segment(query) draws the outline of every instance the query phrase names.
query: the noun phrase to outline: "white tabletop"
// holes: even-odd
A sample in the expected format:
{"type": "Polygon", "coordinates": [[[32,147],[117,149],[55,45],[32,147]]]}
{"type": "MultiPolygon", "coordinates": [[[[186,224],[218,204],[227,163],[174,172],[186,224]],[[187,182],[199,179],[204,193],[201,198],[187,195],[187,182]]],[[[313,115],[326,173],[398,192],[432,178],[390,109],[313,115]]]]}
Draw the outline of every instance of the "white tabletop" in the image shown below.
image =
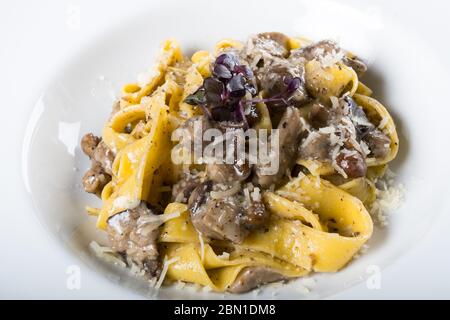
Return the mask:
{"type": "MultiPolygon", "coordinates": [[[[107,299],[139,299],[143,297],[117,285],[94,272],[70,255],[49,235],[33,213],[32,204],[27,195],[22,176],[22,143],[26,124],[33,105],[45,87],[45,81],[76,52],[92,34],[98,34],[107,29],[113,21],[121,20],[130,13],[142,10],[146,5],[144,0],[111,1],[63,0],[48,0],[32,1],[21,0],[17,1],[2,1],[0,5],[0,37],[1,41],[0,60],[0,86],[3,98],[1,108],[3,118],[1,164],[2,171],[0,183],[2,204],[1,210],[0,236],[2,247],[0,270],[0,298],[51,298],[74,299],[86,298],[107,299]],[[73,265],[79,266],[81,273],[81,285],[79,290],[71,290],[67,283],[73,265]]],[[[450,214],[441,219],[439,224],[434,226],[421,243],[415,244],[411,250],[380,274],[381,286],[377,288],[363,283],[331,297],[336,299],[387,298],[450,298],[450,278],[446,275],[450,267],[450,214]]],[[[417,10],[405,10],[409,6],[413,6],[412,1],[381,1],[370,9],[377,10],[381,8],[401,17],[416,28],[415,32],[420,33],[441,52],[443,68],[449,69],[450,46],[444,43],[448,39],[449,8],[444,1],[430,1],[420,7],[421,17],[417,16],[417,10]],[[436,30],[432,33],[423,31],[424,17],[426,17],[427,30],[436,30]]],[[[447,190],[436,190],[436,196],[446,196],[447,190]]]]}

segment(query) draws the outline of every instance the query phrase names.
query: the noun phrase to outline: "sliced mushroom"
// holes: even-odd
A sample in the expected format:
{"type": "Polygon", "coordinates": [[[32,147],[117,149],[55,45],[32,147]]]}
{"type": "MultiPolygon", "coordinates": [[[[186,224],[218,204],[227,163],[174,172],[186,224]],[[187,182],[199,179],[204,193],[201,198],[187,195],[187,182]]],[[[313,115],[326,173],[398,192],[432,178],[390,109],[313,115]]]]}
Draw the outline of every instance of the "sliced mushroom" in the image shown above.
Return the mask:
{"type": "Polygon", "coordinates": [[[276,33],[263,33],[250,37],[240,54],[243,61],[246,60],[253,71],[257,71],[260,68],[272,64],[275,59],[280,58],[286,58],[289,54],[289,49],[288,40],[285,39],[282,34],[276,33]]]}
{"type": "Polygon", "coordinates": [[[235,181],[242,181],[246,180],[249,176],[251,172],[251,167],[246,163],[238,164],[208,164],[206,167],[207,176],[213,181],[217,183],[227,183],[235,181]]]}
{"type": "Polygon", "coordinates": [[[229,286],[228,291],[232,293],[244,293],[256,288],[261,285],[286,279],[285,277],[277,272],[265,267],[247,267],[240,272],[233,283],[229,286]]]}
{"type": "Polygon", "coordinates": [[[363,141],[366,142],[371,152],[371,156],[378,158],[384,158],[390,151],[390,147],[391,141],[389,137],[385,134],[380,131],[381,130],[376,129],[371,131],[365,135],[363,141]]]}
{"type": "Polygon", "coordinates": [[[367,66],[362,60],[340,48],[334,41],[328,40],[324,40],[312,44],[305,47],[294,50],[292,50],[289,59],[294,62],[304,59],[308,61],[315,60],[313,59],[319,60],[328,55],[338,58],[337,62],[338,61],[342,61],[346,65],[352,68],[357,74],[360,78],[367,70],[367,66]]]}
{"type": "Polygon", "coordinates": [[[189,199],[188,205],[190,212],[191,220],[195,228],[203,235],[210,238],[220,240],[228,240],[234,243],[242,243],[249,232],[263,227],[266,223],[270,214],[260,199],[245,199],[240,183],[226,184],[220,183],[214,184],[210,179],[197,187],[192,193],[189,199]]]}
{"type": "Polygon", "coordinates": [[[160,262],[157,242],[159,235],[159,228],[160,224],[155,222],[153,218],[158,211],[145,201],[142,201],[136,208],[127,210],[116,214],[108,219],[107,232],[110,243],[113,250],[126,256],[127,260],[130,260],[145,271],[149,275],[153,277],[159,275],[160,269],[160,262]]]}
{"type": "Polygon", "coordinates": [[[82,150],[89,158],[93,158],[95,149],[96,149],[101,140],[100,138],[91,133],[87,133],[82,137],[80,145],[82,150]]]}
{"type": "MultiPolygon", "coordinates": [[[[256,74],[256,76],[261,88],[265,92],[267,97],[270,98],[282,97],[287,92],[289,80],[295,78],[300,78],[300,85],[298,89],[287,99],[289,104],[298,107],[302,105],[309,100],[305,84],[304,68],[302,64],[298,64],[294,65],[289,63],[284,59],[277,59],[271,64],[260,68],[256,74]]],[[[286,101],[279,100],[269,101],[266,103],[269,107],[274,108],[286,105],[286,101]]]]}
{"type": "MultiPolygon", "coordinates": [[[[259,37],[265,39],[269,39],[274,41],[287,50],[289,50],[289,37],[282,33],[278,32],[266,32],[258,34],[259,37]]],[[[286,56],[288,53],[289,52],[285,52],[284,56],[286,56]]]]}
{"type": "Polygon", "coordinates": [[[229,240],[235,243],[242,243],[248,233],[241,223],[240,218],[244,213],[243,207],[234,196],[216,199],[212,198],[210,194],[213,188],[213,181],[207,181],[198,186],[193,192],[189,200],[189,205],[191,220],[195,228],[203,235],[210,238],[220,240],[229,240]]]}
{"type": "Polygon", "coordinates": [[[315,131],[310,133],[309,133],[308,137],[303,141],[299,148],[299,154],[302,159],[325,160],[330,159],[331,146],[330,137],[328,134],[320,133],[315,131]]]}
{"type": "Polygon", "coordinates": [[[245,214],[241,217],[241,221],[245,228],[249,230],[255,230],[260,228],[264,226],[267,222],[270,215],[269,212],[261,201],[253,201],[246,210],[245,214]]]}
{"type": "Polygon", "coordinates": [[[97,146],[94,151],[92,160],[98,162],[102,167],[105,171],[107,173],[112,176],[112,164],[114,160],[115,156],[115,155],[102,140],[97,146]]]}
{"type": "Polygon", "coordinates": [[[107,173],[105,171],[102,166],[98,162],[94,162],[91,167],[84,175],[82,179],[83,185],[86,192],[95,194],[99,196],[106,184],[111,181],[111,176],[107,173]]]}
{"type": "Polygon", "coordinates": [[[355,56],[351,57],[345,57],[344,59],[344,63],[348,66],[350,67],[357,73],[358,77],[362,77],[367,70],[367,66],[362,60],[355,56]]]}
{"type": "Polygon", "coordinates": [[[349,178],[356,178],[365,176],[366,172],[367,172],[367,168],[364,157],[360,153],[356,152],[348,152],[350,151],[345,149],[339,153],[336,158],[336,162],[339,167],[342,168],[349,178]]]}
{"type": "Polygon", "coordinates": [[[172,201],[177,202],[183,203],[187,203],[190,196],[194,189],[201,183],[202,179],[203,178],[198,175],[194,176],[189,174],[184,177],[177,182],[177,183],[173,185],[172,190],[172,201]]]}
{"type": "Polygon", "coordinates": [[[291,55],[289,56],[289,60],[294,63],[300,60],[305,60],[310,61],[315,59],[317,60],[327,55],[335,55],[340,54],[341,50],[337,44],[333,41],[329,40],[324,40],[317,42],[307,46],[291,51],[291,55]]]}
{"type": "MultiPolygon", "coordinates": [[[[254,182],[264,188],[268,188],[273,184],[280,184],[282,179],[293,166],[297,158],[298,151],[297,151],[303,130],[303,123],[298,109],[292,107],[288,107],[285,112],[277,128],[279,131],[279,152],[270,160],[274,161],[278,161],[278,171],[274,174],[268,174],[267,172],[272,163],[265,164],[259,163],[254,167],[254,182]]],[[[271,135],[270,139],[270,143],[272,143],[273,138],[271,135]]]]}
{"type": "Polygon", "coordinates": [[[85,174],[82,179],[83,185],[86,192],[93,193],[99,196],[101,193],[105,185],[111,180],[112,170],[112,166],[115,156],[114,154],[99,137],[95,136],[91,132],[82,137],[80,144],[83,151],[91,160],[91,167],[85,174]]]}
{"type": "Polygon", "coordinates": [[[321,127],[326,127],[330,118],[330,112],[328,108],[319,103],[314,103],[311,108],[310,112],[309,113],[309,121],[312,127],[316,129],[323,128],[321,127]]]}

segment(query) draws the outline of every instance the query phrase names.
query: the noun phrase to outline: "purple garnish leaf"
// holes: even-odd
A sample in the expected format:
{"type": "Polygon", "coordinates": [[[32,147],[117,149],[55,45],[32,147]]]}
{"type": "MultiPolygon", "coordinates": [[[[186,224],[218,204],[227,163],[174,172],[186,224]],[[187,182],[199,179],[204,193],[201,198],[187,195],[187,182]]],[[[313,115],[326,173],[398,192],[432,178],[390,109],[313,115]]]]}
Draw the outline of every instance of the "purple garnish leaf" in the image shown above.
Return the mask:
{"type": "Polygon", "coordinates": [[[223,53],[216,58],[215,63],[217,65],[222,65],[229,69],[230,71],[234,70],[235,67],[238,63],[237,59],[235,55],[231,53],[223,53]]]}
{"type": "Polygon", "coordinates": [[[232,97],[237,98],[241,98],[245,96],[246,91],[245,84],[245,80],[242,74],[235,74],[230,80],[227,85],[227,90],[229,91],[229,95],[232,97]]]}
{"type": "Polygon", "coordinates": [[[233,112],[233,111],[228,108],[220,106],[221,107],[216,107],[211,109],[212,119],[219,122],[230,121],[234,121],[235,119],[233,112]]]}
{"type": "Polygon", "coordinates": [[[240,63],[236,55],[230,52],[219,55],[216,59],[213,68],[212,76],[204,79],[203,84],[196,92],[190,95],[185,99],[186,103],[193,105],[198,105],[202,110],[204,115],[219,123],[227,123],[227,127],[233,124],[240,127],[248,128],[249,126],[245,113],[245,105],[254,103],[253,100],[245,100],[246,93],[249,92],[253,98],[257,93],[257,88],[252,81],[255,76],[249,66],[240,63]]]}
{"type": "Polygon", "coordinates": [[[232,74],[230,70],[225,66],[220,64],[216,64],[213,69],[213,75],[217,77],[225,80],[230,79],[232,78],[232,74]]]}
{"type": "Polygon", "coordinates": [[[221,94],[224,88],[223,83],[218,79],[213,77],[209,77],[205,79],[203,84],[203,88],[207,91],[218,93],[221,94]]]}
{"type": "Polygon", "coordinates": [[[286,86],[284,91],[271,97],[262,99],[254,98],[250,100],[252,103],[267,102],[273,103],[272,106],[285,107],[289,105],[289,101],[296,90],[300,87],[301,83],[301,79],[297,77],[291,78],[293,77],[286,77],[282,80],[286,86]]]}
{"type": "Polygon", "coordinates": [[[223,100],[224,90],[225,89],[224,84],[218,79],[213,77],[209,77],[204,80],[203,87],[205,91],[206,102],[209,104],[214,105],[218,105],[222,104],[223,100]]]}
{"type": "Polygon", "coordinates": [[[285,82],[287,84],[287,88],[286,90],[288,94],[292,94],[293,93],[300,87],[301,83],[301,79],[298,77],[293,77],[295,78],[290,78],[287,83],[285,82]]]}
{"type": "Polygon", "coordinates": [[[233,71],[236,73],[242,73],[247,79],[251,79],[255,76],[254,75],[252,71],[249,66],[245,65],[237,65],[234,69],[233,71]]]}

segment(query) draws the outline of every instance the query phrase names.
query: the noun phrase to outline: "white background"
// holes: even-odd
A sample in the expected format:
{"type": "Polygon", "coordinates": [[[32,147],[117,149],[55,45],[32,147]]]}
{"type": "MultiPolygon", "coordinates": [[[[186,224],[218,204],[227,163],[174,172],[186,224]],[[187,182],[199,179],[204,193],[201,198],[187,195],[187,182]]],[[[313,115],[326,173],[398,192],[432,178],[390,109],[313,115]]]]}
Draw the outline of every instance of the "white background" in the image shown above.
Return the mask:
{"type": "MultiPolygon", "coordinates": [[[[92,35],[100,34],[111,26],[134,12],[142,11],[150,1],[87,1],[83,0],[73,1],[49,0],[31,1],[2,1],[0,5],[0,91],[2,95],[1,109],[2,113],[0,197],[1,203],[0,239],[2,246],[0,257],[0,298],[42,298],[74,299],[85,298],[108,299],[138,299],[142,297],[109,281],[81,265],[81,290],[69,290],[66,285],[68,265],[80,264],[48,235],[34,214],[22,180],[22,143],[25,126],[34,103],[45,88],[47,79],[69,60],[92,35]]],[[[336,299],[433,298],[450,298],[450,278],[447,273],[450,268],[450,215],[446,215],[440,224],[434,227],[422,243],[415,244],[415,248],[381,273],[381,289],[371,291],[364,283],[331,297],[336,299]]],[[[449,6],[443,1],[424,1],[375,1],[370,4],[387,10],[424,39],[424,45],[431,45],[441,58],[442,67],[450,71],[449,60],[450,52],[448,42],[450,18],[449,6]]],[[[447,197],[450,190],[435,190],[437,197],[447,197]]],[[[446,93],[442,93],[443,97],[442,103],[448,104],[446,93]]],[[[430,110],[433,106],[425,106],[424,111],[430,110]]],[[[355,7],[364,5],[355,1],[355,7]]]]}

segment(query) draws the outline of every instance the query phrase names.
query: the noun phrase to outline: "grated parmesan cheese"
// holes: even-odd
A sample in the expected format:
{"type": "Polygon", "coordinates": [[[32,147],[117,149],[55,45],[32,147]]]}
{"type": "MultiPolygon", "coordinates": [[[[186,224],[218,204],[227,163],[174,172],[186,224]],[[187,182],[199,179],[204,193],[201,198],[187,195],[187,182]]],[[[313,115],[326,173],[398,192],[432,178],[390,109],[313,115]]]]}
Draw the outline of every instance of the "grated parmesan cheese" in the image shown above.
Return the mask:
{"type": "Polygon", "coordinates": [[[129,197],[125,196],[119,196],[121,197],[117,197],[113,202],[113,205],[114,211],[117,209],[125,210],[130,209],[136,208],[140,203],[140,200],[138,199],[130,199],[129,197]]]}
{"type": "Polygon", "coordinates": [[[319,57],[319,61],[324,68],[332,66],[343,60],[344,56],[344,52],[342,50],[338,50],[338,52],[335,52],[337,51],[333,49],[331,53],[328,53],[324,55],[323,54],[319,57]]]}
{"type": "Polygon", "coordinates": [[[204,241],[202,235],[200,231],[197,231],[200,245],[201,256],[201,260],[203,263],[204,259],[205,251],[204,241]]]}
{"type": "Polygon", "coordinates": [[[127,262],[130,267],[130,273],[134,275],[134,276],[141,277],[145,275],[145,269],[141,268],[135,263],[128,258],[127,257],[127,262]]]}
{"type": "Polygon", "coordinates": [[[316,189],[320,189],[321,180],[320,175],[318,175],[315,182],[315,187],[316,189]]]}
{"type": "Polygon", "coordinates": [[[379,130],[380,129],[386,128],[385,127],[387,124],[389,119],[387,119],[389,118],[385,116],[384,118],[383,116],[383,118],[378,126],[379,130]]]}
{"type": "Polygon", "coordinates": [[[174,212],[165,214],[157,215],[152,215],[144,216],[139,218],[139,223],[142,224],[149,223],[156,224],[160,225],[172,219],[174,219],[180,217],[181,213],[180,211],[176,211],[174,212]]]}
{"type": "Polygon", "coordinates": [[[403,184],[399,183],[395,183],[394,176],[395,178],[395,174],[388,168],[383,176],[376,181],[376,201],[372,205],[369,211],[371,214],[378,222],[382,226],[388,225],[387,218],[388,213],[399,208],[404,200],[404,188],[403,184]]]}
{"type": "Polygon", "coordinates": [[[302,126],[309,134],[311,131],[311,126],[305,121],[304,117],[300,117],[300,120],[302,124],[302,126]]]}
{"type": "Polygon", "coordinates": [[[183,289],[186,285],[186,283],[182,281],[178,280],[175,285],[175,287],[178,291],[179,290],[183,289]]]}
{"type": "Polygon", "coordinates": [[[235,183],[231,188],[227,189],[226,190],[227,186],[225,186],[225,190],[222,189],[222,191],[211,191],[210,194],[211,198],[215,199],[219,199],[229,197],[239,192],[240,188],[240,184],[239,183],[235,183]]]}
{"type": "Polygon", "coordinates": [[[253,201],[257,202],[261,201],[261,196],[260,189],[257,187],[256,186],[251,194],[251,198],[252,196],[253,201]]]}
{"type": "Polygon", "coordinates": [[[218,258],[225,260],[229,260],[230,256],[230,255],[229,253],[224,251],[221,255],[218,256],[218,258]]]}
{"type": "Polygon", "coordinates": [[[154,287],[155,289],[159,289],[161,286],[164,280],[168,270],[168,267],[179,260],[179,257],[176,257],[169,260],[167,260],[167,255],[164,259],[163,266],[163,270],[162,268],[161,274],[159,278],[154,287]]]}
{"type": "Polygon", "coordinates": [[[112,248],[104,246],[100,246],[96,241],[92,241],[89,245],[90,249],[96,254],[96,256],[100,258],[106,262],[125,268],[126,268],[126,264],[122,259],[117,256],[112,248]]]}
{"type": "Polygon", "coordinates": [[[137,223],[139,227],[137,231],[138,234],[143,234],[141,235],[146,236],[152,232],[161,225],[168,221],[172,219],[178,218],[180,216],[181,212],[177,211],[172,213],[159,215],[149,215],[141,217],[138,219],[137,223]]]}
{"type": "Polygon", "coordinates": [[[339,146],[337,146],[333,149],[332,156],[332,165],[335,170],[345,178],[347,178],[348,177],[344,170],[339,166],[336,160],[337,157],[340,149],[339,146]]]}
{"type": "Polygon", "coordinates": [[[202,291],[207,293],[212,291],[212,288],[208,286],[204,286],[202,289],[202,291]]]}
{"type": "Polygon", "coordinates": [[[319,132],[326,134],[330,134],[335,132],[335,128],[331,126],[327,126],[329,127],[323,127],[319,129],[319,132]]]}
{"type": "Polygon", "coordinates": [[[311,142],[320,137],[320,134],[318,132],[314,131],[309,134],[308,135],[304,140],[301,145],[301,149],[303,149],[307,147],[311,142]]]}
{"type": "Polygon", "coordinates": [[[363,152],[366,156],[370,154],[371,152],[370,148],[368,146],[365,142],[361,140],[360,143],[361,148],[363,152]]]}
{"type": "Polygon", "coordinates": [[[251,202],[250,193],[248,188],[247,187],[243,189],[244,195],[247,202],[249,205],[251,202]]]}
{"type": "Polygon", "coordinates": [[[313,278],[306,278],[302,279],[302,284],[307,288],[311,290],[316,284],[316,280],[313,278]]]}
{"type": "Polygon", "coordinates": [[[337,97],[333,96],[332,97],[331,95],[330,100],[332,104],[333,109],[339,109],[339,101],[337,97]]]}

